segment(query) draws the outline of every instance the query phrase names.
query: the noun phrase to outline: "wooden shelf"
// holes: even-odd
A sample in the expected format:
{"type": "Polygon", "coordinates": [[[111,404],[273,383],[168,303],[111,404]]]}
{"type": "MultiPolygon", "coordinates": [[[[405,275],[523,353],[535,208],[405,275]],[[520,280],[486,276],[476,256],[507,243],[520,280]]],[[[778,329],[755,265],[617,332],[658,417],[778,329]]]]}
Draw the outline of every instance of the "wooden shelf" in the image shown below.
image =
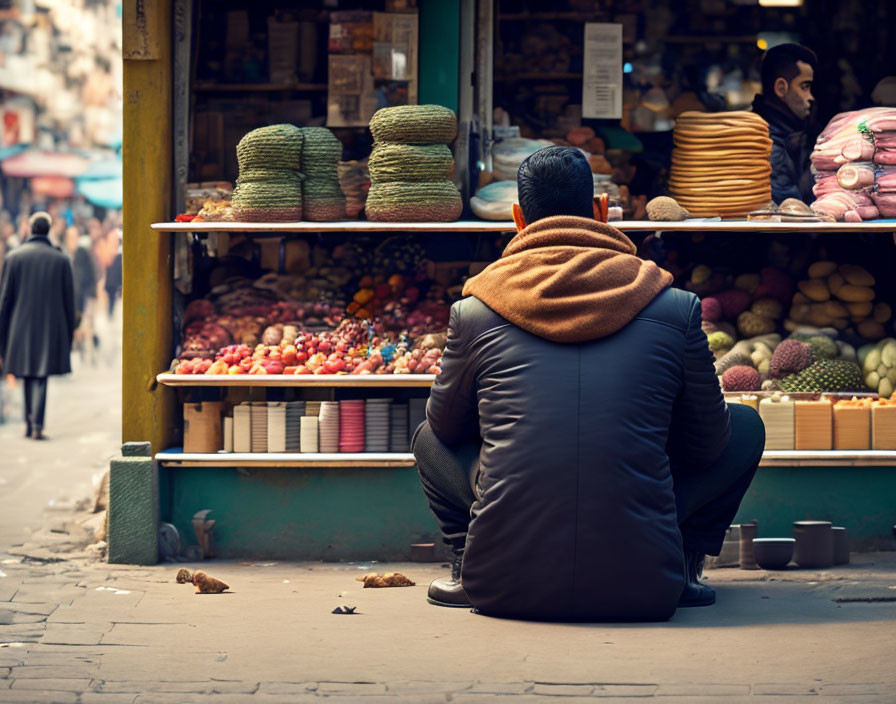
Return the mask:
{"type": "Polygon", "coordinates": [[[581,80],[584,74],[580,73],[571,72],[567,73],[551,73],[529,72],[502,76],[495,76],[494,81],[499,82],[539,81],[581,80]]]}
{"type": "Polygon", "coordinates": [[[207,82],[196,82],[193,87],[194,92],[217,93],[273,92],[291,91],[298,92],[325,92],[328,88],[328,83],[253,83],[227,84],[207,82]]]}
{"type": "Polygon", "coordinates": [[[250,223],[246,222],[155,223],[151,226],[153,230],[164,232],[344,232],[494,232],[515,231],[516,227],[513,222],[476,220],[445,223],[424,222],[420,223],[392,223],[363,221],[250,223]]]}
{"type": "MultiPolygon", "coordinates": [[[[184,223],[167,222],[153,224],[151,229],[162,232],[394,232],[513,232],[517,229],[512,221],[498,221],[471,220],[446,223],[385,223],[361,221],[327,222],[323,223],[307,222],[277,223],[219,222],[184,223]]],[[[859,223],[837,222],[796,222],[792,223],[737,220],[722,220],[694,218],[683,221],[671,222],[649,221],[617,221],[610,224],[622,231],[705,232],[834,233],[896,233],[896,220],[878,220],[859,223]]]]}
{"type": "Polygon", "coordinates": [[[184,453],[176,449],[157,453],[154,458],[164,466],[175,467],[270,467],[345,468],[360,467],[367,468],[390,467],[412,467],[416,464],[412,453],[336,453],[332,454],[310,453],[184,453]]]}
{"type": "MultiPolygon", "coordinates": [[[[331,467],[410,467],[416,464],[412,453],[338,453],[334,454],[302,453],[184,453],[176,449],[157,453],[154,458],[165,466],[176,467],[331,467]]],[[[896,451],[870,451],[766,451],[759,465],[765,467],[896,467],[896,451]]]]}
{"type": "Polygon", "coordinates": [[[496,18],[500,21],[562,21],[597,22],[606,21],[609,15],[604,13],[562,12],[529,12],[525,13],[499,13],[496,18]]]}
{"type": "Polygon", "coordinates": [[[705,43],[710,44],[724,43],[728,44],[739,43],[755,44],[758,39],[758,35],[669,35],[661,38],[659,41],[669,43],[690,44],[688,43],[699,44],[705,43]]]}
{"type": "Polygon", "coordinates": [[[896,467],[896,451],[870,450],[857,451],[853,450],[798,450],[767,450],[764,454],[759,466],[770,467],[845,467],[849,466],[882,467],[896,467]]]}
{"type": "Polygon", "coordinates": [[[161,385],[176,387],[301,387],[324,388],[331,387],[350,388],[430,388],[435,380],[434,374],[423,374],[317,375],[250,375],[246,374],[232,375],[223,374],[217,375],[160,373],[156,378],[161,385]]]}

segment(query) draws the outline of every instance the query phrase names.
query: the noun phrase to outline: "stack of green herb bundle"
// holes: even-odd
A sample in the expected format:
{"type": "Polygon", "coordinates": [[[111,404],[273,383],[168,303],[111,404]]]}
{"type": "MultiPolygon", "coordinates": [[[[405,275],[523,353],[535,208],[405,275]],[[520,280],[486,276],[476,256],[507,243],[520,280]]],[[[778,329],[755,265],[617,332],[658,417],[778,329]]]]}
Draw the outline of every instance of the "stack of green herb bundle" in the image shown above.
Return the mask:
{"type": "Polygon", "coordinates": [[[346,199],[339,182],[337,167],[342,155],[343,147],[341,142],[329,129],[322,127],[307,127],[302,130],[304,139],[302,154],[302,170],[305,176],[303,202],[303,215],[306,220],[320,222],[346,220],[346,199]]]}
{"type": "Polygon", "coordinates": [[[451,151],[446,145],[455,139],[457,128],[456,116],[450,109],[434,105],[386,107],[375,113],[369,125],[376,144],[369,160],[371,186],[366,203],[367,220],[390,222],[443,222],[454,221],[460,216],[463,207],[461,197],[452,180],[454,162],[451,151]]]}
{"type": "Polygon", "coordinates": [[[302,175],[299,170],[303,146],[302,129],[290,124],[278,124],[257,129],[246,134],[237,145],[239,174],[232,198],[233,215],[235,220],[253,222],[289,222],[302,220],[302,175]]]}

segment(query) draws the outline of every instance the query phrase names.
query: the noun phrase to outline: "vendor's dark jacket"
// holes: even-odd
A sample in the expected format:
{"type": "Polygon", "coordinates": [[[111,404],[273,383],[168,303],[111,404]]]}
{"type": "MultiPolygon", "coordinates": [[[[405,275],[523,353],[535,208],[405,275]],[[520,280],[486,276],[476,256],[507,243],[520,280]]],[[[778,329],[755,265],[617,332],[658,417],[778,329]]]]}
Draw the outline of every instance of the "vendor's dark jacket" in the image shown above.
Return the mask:
{"type": "Polygon", "coordinates": [[[815,197],[811,190],[814,182],[810,169],[810,155],[814,146],[808,136],[808,120],[802,120],[792,113],[785,103],[775,97],[767,98],[761,95],[755,95],[752,109],[768,123],[772,147],[770,162],[772,167],[771,182],[773,200],[779,204],[787,198],[795,198],[808,204],[814,201],[815,197]]]}
{"type": "Polygon", "coordinates": [[[43,377],[71,372],[70,355],[72,338],[75,326],[74,291],[72,270],[67,256],[53,245],[46,236],[33,236],[6,256],[0,278],[0,356],[3,362],[3,372],[20,377],[43,377]]]}
{"type": "Polygon", "coordinates": [[[488,285],[469,282],[464,292],[473,294],[452,306],[442,374],[435,380],[426,413],[435,436],[451,447],[481,436],[480,470],[462,567],[462,584],[473,606],[485,614],[543,620],[666,620],[674,613],[684,584],[683,556],[670,470],[670,455],[693,466],[707,466],[719,456],[730,436],[729,419],[701,323],[701,307],[695,294],[667,287],[672,276],[634,256],[635,246],[615,228],[579,218],[550,218],[536,222],[515,237],[499,264],[518,240],[531,245],[517,265],[541,270],[540,274],[497,270],[488,285]],[[621,259],[587,261],[587,241],[555,238],[561,246],[547,246],[555,232],[574,232],[578,227],[586,240],[595,230],[618,241],[628,274],[611,271],[621,259]]]}

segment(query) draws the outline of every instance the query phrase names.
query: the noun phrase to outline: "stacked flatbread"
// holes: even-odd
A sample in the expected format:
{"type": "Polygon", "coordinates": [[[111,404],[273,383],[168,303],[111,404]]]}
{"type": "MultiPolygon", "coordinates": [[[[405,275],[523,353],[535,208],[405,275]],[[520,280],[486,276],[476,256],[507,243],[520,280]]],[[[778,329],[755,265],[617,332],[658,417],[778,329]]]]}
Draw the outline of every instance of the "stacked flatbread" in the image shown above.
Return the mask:
{"type": "Polygon", "coordinates": [[[694,217],[708,217],[743,218],[750,212],[766,205],[771,199],[770,173],[771,167],[769,160],[772,144],[767,123],[755,113],[741,111],[720,113],[684,112],[677,118],[673,136],[674,145],[669,183],[670,194],[694,217]]]}

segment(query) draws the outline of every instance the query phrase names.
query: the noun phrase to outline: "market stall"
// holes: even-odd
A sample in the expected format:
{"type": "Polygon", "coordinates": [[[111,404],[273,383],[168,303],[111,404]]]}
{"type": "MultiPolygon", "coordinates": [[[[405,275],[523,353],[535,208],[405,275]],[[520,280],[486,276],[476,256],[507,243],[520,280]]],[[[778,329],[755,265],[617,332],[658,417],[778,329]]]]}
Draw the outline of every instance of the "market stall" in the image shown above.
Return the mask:
{"type": "MultiPolygon", "coordinates": [[[[424,0],[412,26],[373,14],[408,16],[410,8],[391,3],[356,14],[353,7],[288,14],[266,7],[244,17],[224,7],[213,21],[201,3],[165,3],[142,24],[141,40],[126,47],[125,231],[139,233],[125,239],[125,440],[150,440],[160,470],[159,517],[191,543],[191,517],[204,508],[215,512],[218,555],[339,559],[408,557],[412,544],[440,542],[419,489],[409,442],[439,368],[448,310],[467,278],[496,258],[514,230],[508,214],[520,159],[545,144],[572,144],[589,153],[597,194],[609,192],[615,224],[638,244],[640,254],[673,271],[677,284],[702,295],[707,336],[728,401],[754,404],[775,432],[741,516],[776,528],[798,518],[825,515],[847,524],[858,544],[880,544],[896,485],[896,447],[888,446],[893,418],[886,403],[896,351],[889,343],[896,292],[887,274],[894,222],[794,207],[769,210],[766,128],[752,113],[730,110],[722,123],[695,110],[656,111],[651,128],[667,127],[662,184],[637,182],[639,144],[662,145],[661,129],[635,135],[647,119],[627,102],[628,119],[590,118],[572,103],[585,104],[587,66],[543,65],[559,46],[574,62],[578,51],[563,38],[580,34],[585,53],[588,23],[621,25],[622,62],[651,31],[637,2],[625,13],[491,9],[495,37],[519,37],[506,27],[550,24],[559,33],[538,53],[539,76],[525,73],[507,51],[475,61],[480,66],[495,62],[495,82],[481,80],[477,93],[457,78],[446,90],[441,64],[426,52],[454,42],[450,58],[463,64],[469,47],[495,51],[475,30],[489,3],[463,3],[459,17],[443,3],[424,0]],[[527,81],[554,85],[550,92],[534,88],[539,114],[561,116],[538,130],[522,87],[499,115],[501,142],[471,138],[474,101],[484,130],[494,116],[489,107],[510,99],[507,85],[527,81]],[[361,109],[371,86],[332,83],[353,64],[396,105],[380,111],[361,109]],[[415,57],[419,45],[419,71],[376,76],[377,53],[415,57]],[[722,158],[746,165],[728,181],[710,174],[722,158]],[[677,210],[651,209],[647,195],[674,195],[677,210]],[[299,54],[283,57],[286,35],[304,37],[299,54]],[[800,419],[807,413],[822,428],[807,440],[800,419]],[[163,29],[173,20],[175,42],[163,29]],[[161,100],[140,100],[151,89],[161,100]],[[858,431],[843,433],[857,417],[858,431]]],[[[844,174],[844,183],[886,194],[873,182],[844,174]]],[[[851,196],[853,209],[865,204],[864,195],[851,196]]]]}

